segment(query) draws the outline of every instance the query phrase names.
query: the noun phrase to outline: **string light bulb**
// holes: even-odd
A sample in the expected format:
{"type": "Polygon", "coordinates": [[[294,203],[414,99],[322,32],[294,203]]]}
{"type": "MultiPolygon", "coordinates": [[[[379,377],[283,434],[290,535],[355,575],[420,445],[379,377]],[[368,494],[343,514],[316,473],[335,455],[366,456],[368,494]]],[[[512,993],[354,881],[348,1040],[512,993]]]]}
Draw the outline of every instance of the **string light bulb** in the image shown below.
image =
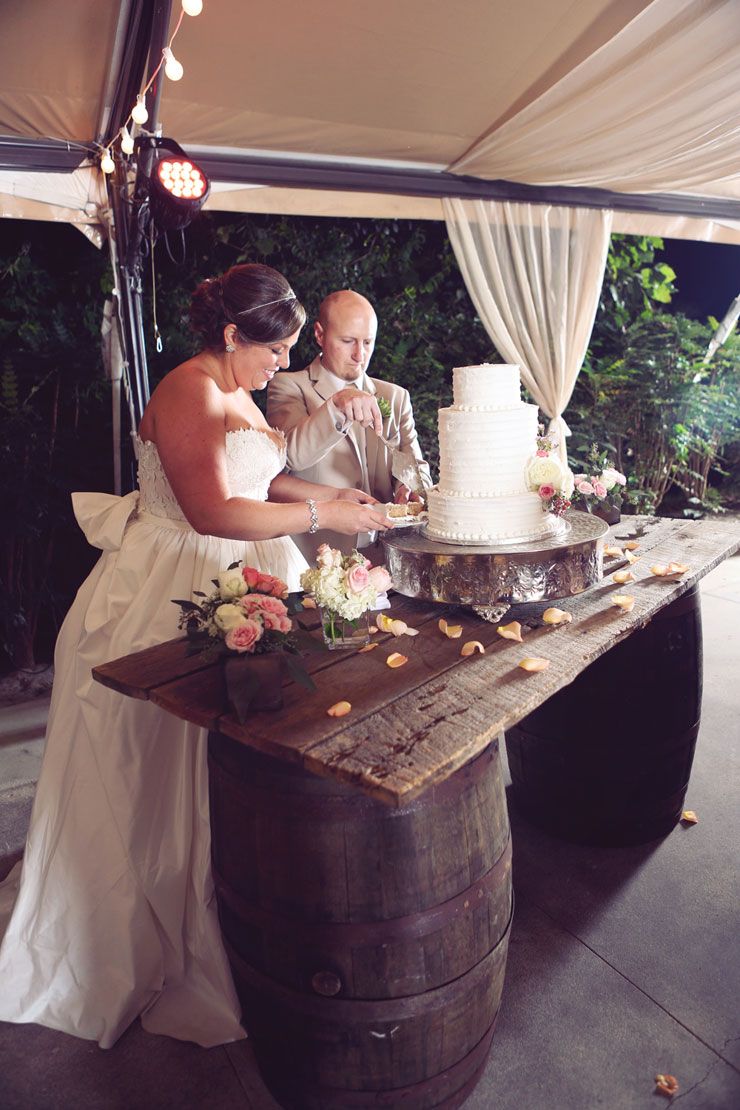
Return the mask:
{"type": "Polygon", "coordinates": [[[143,94],[139,94],[137,97],[137,102],[131,112],[131,117],[134,122],[139,125],[142,125],[148,121],[148,111],[146,107],[143,94]]]}
{"type": "Polygon", "coordinates": [[[203,6],[203,0],[181,0],[183,12],[188,15],[194,17],[201,13],[203,6]]]}
{"type": "Polygon", "coordinates": [[[134,149],[134,140],[127,127],[124,125],[121,131],[121,150],[124,154],[129,155],[133,153],[134,149]]]}
{"type": "Polygon", "coordinates": [[[165,59],[165,73],[168,78],[173,81],[177,81],[181,79],[184,72],[183,67],[180,62],[176,59],[169,47],[165,47],[162,52],[165,59]]]}
{"type": "Polygon", "coordinates": [[[110,174],[115,170],[115,164],[110,152],[110,148],[106,148],[103,153],[100,163],[100,168],[103,173],[110,174]]]}

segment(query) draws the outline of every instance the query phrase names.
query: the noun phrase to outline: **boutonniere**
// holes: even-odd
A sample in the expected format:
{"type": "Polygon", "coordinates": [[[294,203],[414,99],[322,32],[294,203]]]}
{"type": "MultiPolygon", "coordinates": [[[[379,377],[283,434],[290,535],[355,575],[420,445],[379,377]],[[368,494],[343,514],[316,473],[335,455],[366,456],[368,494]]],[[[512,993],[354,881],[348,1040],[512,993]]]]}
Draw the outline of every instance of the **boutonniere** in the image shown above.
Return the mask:
{"type": "Polygon", "coordinates": [[[390,418],[392,411],[390,403],[384,398],[377,398],[377,402],[381,415],[384,420],[390,418]]]}

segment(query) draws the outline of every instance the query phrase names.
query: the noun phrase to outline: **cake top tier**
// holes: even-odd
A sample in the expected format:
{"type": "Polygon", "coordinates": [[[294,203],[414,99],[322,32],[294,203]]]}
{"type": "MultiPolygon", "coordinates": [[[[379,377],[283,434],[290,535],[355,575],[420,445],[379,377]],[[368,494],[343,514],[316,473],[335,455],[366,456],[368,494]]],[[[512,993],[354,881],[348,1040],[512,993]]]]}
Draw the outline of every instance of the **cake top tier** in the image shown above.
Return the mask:
{"type": "Polygon", "coordinates": [[[516,407],[521,403],[520,371],[518,365],[502,364],[484,364],[476,366],[458,367],[453,369],[453,408],[468,410],[501,409],[516,407]]]}

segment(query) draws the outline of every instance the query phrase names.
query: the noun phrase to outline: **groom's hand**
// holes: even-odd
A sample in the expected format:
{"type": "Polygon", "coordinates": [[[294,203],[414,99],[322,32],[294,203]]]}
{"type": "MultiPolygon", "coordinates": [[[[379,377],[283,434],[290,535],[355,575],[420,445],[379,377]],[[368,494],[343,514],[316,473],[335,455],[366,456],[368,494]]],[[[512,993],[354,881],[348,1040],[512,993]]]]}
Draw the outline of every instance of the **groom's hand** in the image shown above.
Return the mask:
{"type": "Polygon", "coordinates": [[[347,420],[358,423],[365,427],[372,427],[376,433],[382,432],[382,417],[375,397],[355,387],[351,387],[334,394],[331,399],[333,404],[347,420]]]}

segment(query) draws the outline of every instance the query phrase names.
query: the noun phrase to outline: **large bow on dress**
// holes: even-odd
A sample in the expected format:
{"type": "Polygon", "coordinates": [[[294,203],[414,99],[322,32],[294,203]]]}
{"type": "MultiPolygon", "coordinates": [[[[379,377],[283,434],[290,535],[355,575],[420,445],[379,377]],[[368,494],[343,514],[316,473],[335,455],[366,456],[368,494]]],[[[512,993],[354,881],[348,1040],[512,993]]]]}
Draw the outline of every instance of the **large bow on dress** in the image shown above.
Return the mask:
{"type": "Polygon", "coordinates": [[[128,522],[138,507],[139,491],[133,491],[124,496],[95,492],[77,492],[72,494],[72,503],[76,519],[88,542],[93,546],[105,551],[119,550],[128,522]]]}

